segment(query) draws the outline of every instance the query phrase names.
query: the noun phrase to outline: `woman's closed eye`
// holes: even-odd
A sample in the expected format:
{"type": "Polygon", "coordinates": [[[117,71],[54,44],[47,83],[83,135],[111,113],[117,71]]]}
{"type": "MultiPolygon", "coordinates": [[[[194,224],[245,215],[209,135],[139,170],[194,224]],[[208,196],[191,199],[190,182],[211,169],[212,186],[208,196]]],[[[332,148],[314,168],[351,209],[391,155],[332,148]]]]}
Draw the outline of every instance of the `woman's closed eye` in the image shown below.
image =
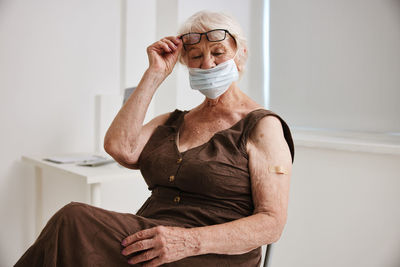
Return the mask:
{"type": "MultiPolygon", "coordinates": [[[[215,57],[221,56],[225,54],[225,51],[213,51],[215,52],[211,52],[211,55],[215,57]]],[[[199,59],[203,57],[203,54],[193,53],[194,54],[190,55],[190,59],[195,60],[195,59],[199,59]]]]}
{"type": "Polygon", "coordinates": [[[199,59],[204,55],[200,54],[198,55],[193,55],[192,54],[191,59],[199,59]]]}
{"type": "Polygon", "coordinates": [[[212,55],[215,56],[220,56],[224,54],[224,52],[213,52],[212,55]]]}

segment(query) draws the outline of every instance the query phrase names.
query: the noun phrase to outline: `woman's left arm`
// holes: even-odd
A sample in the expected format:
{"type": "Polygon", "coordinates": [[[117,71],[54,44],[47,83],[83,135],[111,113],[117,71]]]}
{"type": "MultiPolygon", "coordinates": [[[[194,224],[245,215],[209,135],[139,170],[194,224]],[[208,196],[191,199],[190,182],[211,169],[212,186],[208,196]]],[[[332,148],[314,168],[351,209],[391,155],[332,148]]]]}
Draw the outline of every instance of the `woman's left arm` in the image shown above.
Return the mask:
{"type": "Polygon", "coordinates": [[[281,123],[277,117],[273,116],[266,116],[258,122],[249,137],[247,144],[247,152],[249,156],[249,166],[251,181],[253,201],[255,209],[253,215],[237,220],[228,223],[200,228],[192,229],[197,233],[200,244],[200,254],[210,253],[227,254],[242,254],[265,244],[269,244],[278,241],[286,223],[292,162],[290,151],[284,136],[281,123]]]}
{"type": "Polygon", "coordinates": [[[161,226],[141,231],[126,238],[122,244],[127,247],[122,251],[125,255],[144,250],[148,251],[139,254],[131,259],[133,263],[148,261],[145,266],[157,266],[163,263],[175,261],[190,256],[212,253],[223,254],[243,254],[265,244],[276,242],[280,237],[286,222],[292,161],[290,151],[283,134],[281,122],[275,116],[266,116],[258,122],[249,137],[247,144],[247,152],[249,156],[249,166],[253,200],[255,208],[253,215],[227,223],[209,226],[188,229],[176,227],[165,227],[161,226]]]}

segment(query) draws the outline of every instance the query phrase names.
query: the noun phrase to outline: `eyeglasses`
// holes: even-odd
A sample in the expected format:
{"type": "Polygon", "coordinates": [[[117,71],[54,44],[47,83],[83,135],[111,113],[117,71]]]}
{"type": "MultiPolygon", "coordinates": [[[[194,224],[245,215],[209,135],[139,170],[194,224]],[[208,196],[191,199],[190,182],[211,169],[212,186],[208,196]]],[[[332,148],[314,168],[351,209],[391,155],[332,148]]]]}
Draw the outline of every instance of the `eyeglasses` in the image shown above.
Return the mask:
{"type": "Polygon", "coordinates": [[[184,45],[193,45],[199,43],[201,40],[202,35],[206,35],[207,40],[210,42],[217,42],[222,41],[226,39],[226,34],[228,33],[235,41],[236,42],[235,38],[231,35],[229,31],[224,29],[216,29],[201,33],[188,33],[184,34],[179,37],[182,41],[184,45]]]}

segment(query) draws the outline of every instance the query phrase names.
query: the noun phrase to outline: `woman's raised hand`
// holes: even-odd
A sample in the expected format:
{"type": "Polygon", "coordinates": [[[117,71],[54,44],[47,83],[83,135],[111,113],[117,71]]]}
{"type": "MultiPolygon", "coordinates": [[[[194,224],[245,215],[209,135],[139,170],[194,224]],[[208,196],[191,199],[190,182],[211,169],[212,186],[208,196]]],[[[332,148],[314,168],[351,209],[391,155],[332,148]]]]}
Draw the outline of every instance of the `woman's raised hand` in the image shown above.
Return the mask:
{"type": "Polygon", "coordinates": [[[149,68],[155,71],[160,72],[165,75],[165,77],[169,75],[172,71],[178,59],[179,54],[183,46],[182,41],[177,37],[173,36],[169,36],[162,39],[154,43],[147,48],[147,52],[149,61],[149,68]]]}

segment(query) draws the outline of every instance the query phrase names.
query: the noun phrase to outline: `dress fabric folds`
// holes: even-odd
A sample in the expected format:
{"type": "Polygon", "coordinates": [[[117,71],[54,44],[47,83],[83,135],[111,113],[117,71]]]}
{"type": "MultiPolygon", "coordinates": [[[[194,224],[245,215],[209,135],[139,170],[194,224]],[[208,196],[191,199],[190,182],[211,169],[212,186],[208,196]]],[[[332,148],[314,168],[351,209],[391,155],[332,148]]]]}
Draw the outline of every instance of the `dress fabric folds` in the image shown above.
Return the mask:
{"type": "MultiPolygon", "coordinates": [[[[294,159],[294,147],[289,127],[279,116],[269,110],[259,109],[251,112],[231,127],[215,133],[208,142],[180,153],[176,144],[177,134],[187,111],[174,110],[165,124],[158,126],[144,148],[139,159],[140,170],[148,186],[152,193],[136,214],[113,212],[81,203],[73,202],[60,209],[49,221],[35,242],[14,266],[125,266],[131,266],[126,261],[133,255],[126,257],[121,254],[121,241],[126,237],[138,231],[159,225],[191,228],[224,223],[252,215],[254,210],[251,191],[251,184],[248,166],[248,156],[246,150],[246,144],[249,134],[260,119],[269,115],[276,116],[281,121],[285,138],[294,159]]],[[[261,261],[261,249],[257,248],[247,253],[239,255],[227,255],[211,254],[189,257],[162,266],[246,266],[259,266],[261,261]]]]}

